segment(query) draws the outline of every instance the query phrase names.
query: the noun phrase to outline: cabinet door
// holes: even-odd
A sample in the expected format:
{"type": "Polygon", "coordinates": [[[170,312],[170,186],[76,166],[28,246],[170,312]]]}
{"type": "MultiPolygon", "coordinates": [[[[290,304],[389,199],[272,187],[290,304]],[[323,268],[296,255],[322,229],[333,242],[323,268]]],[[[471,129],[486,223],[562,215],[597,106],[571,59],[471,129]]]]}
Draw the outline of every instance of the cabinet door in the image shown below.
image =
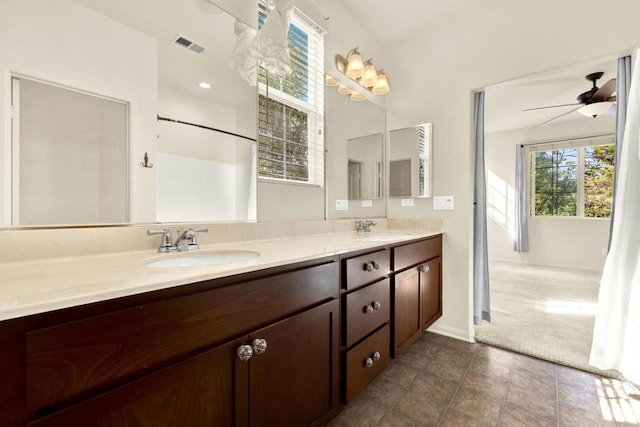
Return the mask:
{"type": "Polygon", "coordinates": [[[394,330],[393,340],[394,358],[402,353],[412,344],[418,339],[422,331],[422,326],[419,273],[418,268],[414,267],[395,275],[394,298],[394,330]]]}
{"type": "Polygon", "coordinates": [[[441,274],[441,258],[439,257],[419,266],[422,297],[422,330],[426,329],[442,315],[442,297],[441,274]]]}
{"type": "Polygon", "coordinates": [[[338,408],[338,326],[339,306],[338,299],[289,318],[251,334],[250,340],[261,339],[266,340],[267,348],[263,354],[254,353],[249,364],[249,425],[254,426],[307,426],[317,422],[321,424],[336,413],[338,408]]]}
{"type": "Polygon", "coordinates": [[[28,426],[98,426],[102,427],[113,426],[203,426],[210,425],[223,426],[246,425],[246,405],[248,364],[239,360],[236,354],[237,346],[247,343],[247,336],[226,344],[105,393],[60,411],[34,421],[28,426]]]}

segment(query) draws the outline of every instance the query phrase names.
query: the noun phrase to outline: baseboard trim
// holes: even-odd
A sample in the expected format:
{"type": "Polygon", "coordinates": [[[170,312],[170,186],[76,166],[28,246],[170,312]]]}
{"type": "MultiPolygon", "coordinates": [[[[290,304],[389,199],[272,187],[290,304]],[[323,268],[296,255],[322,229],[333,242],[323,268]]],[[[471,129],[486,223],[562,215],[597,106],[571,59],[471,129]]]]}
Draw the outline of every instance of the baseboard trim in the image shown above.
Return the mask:
{"type": "Polygon", "coordinates": [[[430,332],[471,343],[475,341],[474,338],[474,331],[469,331],[444,325],[435,324],[426,330],[430,332]]]}

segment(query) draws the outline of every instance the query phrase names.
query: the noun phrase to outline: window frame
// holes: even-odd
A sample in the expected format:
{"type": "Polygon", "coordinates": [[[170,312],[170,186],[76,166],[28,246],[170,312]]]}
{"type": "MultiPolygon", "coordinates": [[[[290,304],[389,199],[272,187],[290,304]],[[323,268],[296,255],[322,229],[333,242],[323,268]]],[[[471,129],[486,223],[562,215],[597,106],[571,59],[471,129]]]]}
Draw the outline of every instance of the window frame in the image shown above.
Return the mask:
{"type": "Polygon", "coordinates": [[[610,220],[610,216],[606,217],[595,217],[585,216],[585,177],[586,165],[585,148],[611,145],[615,145],[615,136],[611,134],[545,143],[537,143],[529,144],[527,153],[529,157],[528,168],[529,192],[528,196],[529,206],[529,218],[550,218],[600,220],[610,220]],[[576,196],[576,215],[544,215],[536,214],[536,153],[548,151],[556,151],[566,149],[577,149],[576,196]]]}
{"type": "MultiPolygon", "coordinates": [[[[307,101],[300,99],[272,86],[267,86],[269,79],[267,76],[267,84],[258,80],[258,95],[285,105],[307,115],[307,179],[303,180],[263,175],[260,171],[261,152],[258,153],[258,181],[318,187],[324,187],[324,70],[324,36],[326,32],[303,13],[294,7],[290,25],[294,25],[307,34],[309,39],[308,48],[310,52],[313,45],[313,53],[308,56],[314,58],[313,66],[308,66],[307,91],[306,95],[307,101]]],[[[260,150],[260,139],[263,135],[259,122],[258,127],[258,150],[260,150]]],[[[260,114],[260,105],[257,112],[260,114]]],[[[285,143],[291,141],[284,139],[285,143]]]]}

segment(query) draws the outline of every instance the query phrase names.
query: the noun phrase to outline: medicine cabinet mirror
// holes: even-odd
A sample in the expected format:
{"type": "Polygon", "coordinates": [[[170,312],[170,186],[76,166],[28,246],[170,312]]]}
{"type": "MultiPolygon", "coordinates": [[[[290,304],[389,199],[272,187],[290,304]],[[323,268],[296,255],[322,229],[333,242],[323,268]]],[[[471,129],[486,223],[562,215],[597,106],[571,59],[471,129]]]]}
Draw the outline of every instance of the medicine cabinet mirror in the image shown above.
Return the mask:
{"type": "Polygon", "coordinates": [[[431,197],[432,149],[433,127],[431,123],[390,131],[389,154],[389,198],[422,198],[431,197]]]}
{"type": "Polygon", "coordinates": [[[371,135],[365,136],[348,140],[348,200],[379,199],[382,197],[383,180],[382,157],[382,134],[379,133],[371,135]]]}

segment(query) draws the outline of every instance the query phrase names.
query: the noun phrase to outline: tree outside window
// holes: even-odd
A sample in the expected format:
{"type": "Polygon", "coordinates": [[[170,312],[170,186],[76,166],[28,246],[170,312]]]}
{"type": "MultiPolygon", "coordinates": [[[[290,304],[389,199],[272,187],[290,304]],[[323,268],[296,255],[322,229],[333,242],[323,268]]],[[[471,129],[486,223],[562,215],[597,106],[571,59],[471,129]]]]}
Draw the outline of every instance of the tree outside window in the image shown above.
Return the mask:
{"type": "Polygon", "coordinates": [[[572,216],[594,218],[609,218],[611,213],[613,186],[615,145],[610,143],[605,145],[594,145],[533,152],[532,156],[533,198],[533,215],[538,216],[572,216]]]}

